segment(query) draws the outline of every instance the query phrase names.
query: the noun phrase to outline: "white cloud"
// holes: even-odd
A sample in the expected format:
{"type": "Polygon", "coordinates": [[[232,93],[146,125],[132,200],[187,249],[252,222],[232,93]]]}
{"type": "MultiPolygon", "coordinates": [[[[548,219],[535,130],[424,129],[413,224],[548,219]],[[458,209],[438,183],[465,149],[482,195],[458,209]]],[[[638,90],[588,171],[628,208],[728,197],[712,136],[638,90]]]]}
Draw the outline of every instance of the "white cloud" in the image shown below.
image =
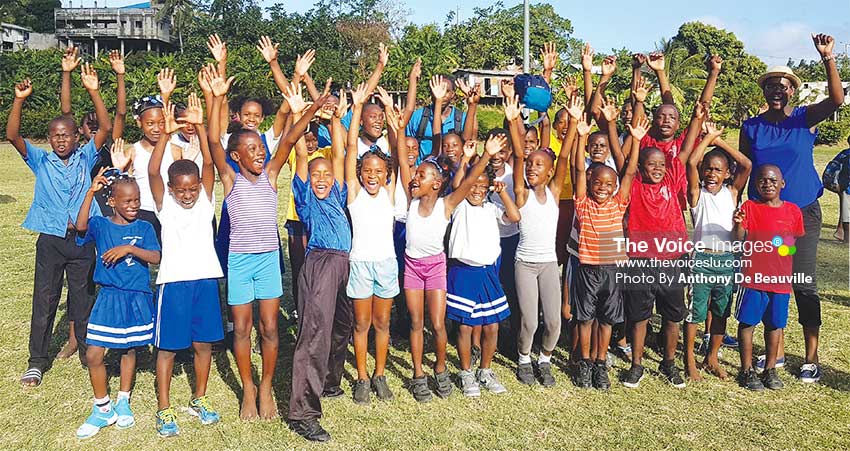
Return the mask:
{"type": "Polygon", "coordinates": [[[772,27],[760,30],[751,35],[748,33],[741,37],[748,52],[757,56],[770,65],[785,64],[789,58],[796,61],[802,59],[817,59],[817,54],[811,40],[812,26],[798,22],[785,22],[772,27]]]}

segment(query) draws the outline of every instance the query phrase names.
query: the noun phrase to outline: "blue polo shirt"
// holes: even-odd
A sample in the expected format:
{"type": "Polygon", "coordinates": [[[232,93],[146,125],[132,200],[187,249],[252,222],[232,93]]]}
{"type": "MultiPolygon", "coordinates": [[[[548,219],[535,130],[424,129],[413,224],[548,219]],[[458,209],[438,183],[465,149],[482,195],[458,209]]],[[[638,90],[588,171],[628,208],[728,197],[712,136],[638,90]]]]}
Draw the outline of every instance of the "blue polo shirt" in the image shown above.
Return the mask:
{"type": "MultiPolygon", "coordinates": [[[[98,152],[93,140],[75,150],[65,163],[54,152],[44,150],[25,140],[27,156],[23,159],[35,176],[35,184],[32,204],[22,226],[32,231],[61,237],[65,237],[69,222],[75,223],[86,193],[91,185],[91,171],[98,160],[98,152]]],[[[92,202],[89,217],[102,216],[97,202],[92,202]]]]}
{"type": "Polygon", "coordinates": [[[305,182],[297,175],[293,178],[292,187],[292,195],[294,199],[296,210],[301,222],[305,225],[309,238],[306,249],[305,255],[313,249],[326,249],[350,252],[352,239],[351,231],[345,211],[347,195],[347,186],[334,181],[330,194],[324,199],[317,198],[311,187],[309,174],[305,182]]]}
{"type": "MultiPolygon", "coordinates": [[[[419,155],[416,163],[418,164],[432,153],[432,148],[433,144],[430,138],[433,136],[432,127],[433,115],[427,124],[424,133],[425,139],[420,140],[419,145],[419,155]]],[[[424,107],[416,109],[413,113],[406,128],[406,136],[412,137],[416,137],[424,111],[424,107]]],[[[456,109],[453,105],[451,112],[447,118],[442,123],[442,133],[446,133],[454,130],[454,118],[456,109]]],[[[461,127],[465,124],[467,113],[462,112],[461,127]]],[[[432,110],[432,114],[441,114],[437,112],[433,112],[433,103],[430,107],[432,110]]],[[[456,130],[459,134],[462,130],[456,130]]]]}
{"type": "MultiPolygon", "coordinates": [[[[318,127],[318,148],[322,148],[331,146],[332,142],[330,128],[325,123],[320,123],[318,127]]],[[[347,131],[350,127],[351,120],[353,114],[351,109],[341,118],[341,122],[347,131]]]]}
{"type": "MultiPolygon", "coordinates": [[[[136,220],[128,224],[122,225],[113,223],[110,219],[102,217],[90,218],[86,235],[76,237],[77,246],[82,246],[89,242],[94,242],[98,257],[113,248],[123,245],[132,245],[141,249],[153,251],[162,251],[152,225],[144,220],[136,220]]],[[[102,286],[147,293],[151,293],[149,264],[133,255],[129,254],[121,260],[110,266],[105,265],[101,257],[96,259],[93,281],[102,286]]]]}

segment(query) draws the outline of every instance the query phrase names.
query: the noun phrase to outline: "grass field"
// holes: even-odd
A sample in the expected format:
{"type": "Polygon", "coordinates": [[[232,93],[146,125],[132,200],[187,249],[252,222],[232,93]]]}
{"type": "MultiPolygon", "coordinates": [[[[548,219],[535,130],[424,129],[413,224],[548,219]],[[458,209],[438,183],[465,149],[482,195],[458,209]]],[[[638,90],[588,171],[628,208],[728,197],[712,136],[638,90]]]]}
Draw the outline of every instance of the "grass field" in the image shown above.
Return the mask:
{"type": "MultiPolygon", "coordinates": [[[[76,360],[56,361],[39,388],[23,390],[17,382],[26,365],[36,236],[20,227],[32,199],[33,176],[14,150],[6,143],[0,145],[0,288],[4,303],[0,321],[0,400],[0,449],[40,450],[57,449],[93,449],[246,450],[265,449],[401,450],[603,449],[738,450],[749,449],[850,449],[850,291],[848,287],[848,249],[831,238],[837,221],[838,197],[830,192],[821,199],[825,219],[819,251],[818,274],[823,303],[823,324],[820,354],[826,373],[820,385],[804,385],[794,377],[802,363],[802,335],[793,305],[785,342],[789,364],[779,375],[787,387],[779,392],[751,393],[705,374],[705,380],[678,391],[655,377],[659,355],[648,350],[646,366],[652,371],[638,390],[629,390],[615,382],[609,393],[576,389],[563,371],[566,355],[560,348],[555,355],[557,386],[551,389],[526,388],[514,380],[511,363],[498,355],[493,367],[510,392],[499,397],[484,393],[480,399],[467,399],[456,392],[450,399],[419,405],[404,388],[413,373],[405,343],[392,346],[387,375],[397,399],[388,405],[374,400],[370,407],[355,406],[348,395],[356,371],[347,365],[346,397],[325,402],[324,425],[335,439],[327,445],[310,445],[289,431],[283,421],[243,423],[237,419],[240,391],[234,358],[229,354],[216,354],[208,394],[224,418],[221,423],[207,428],[179,413],[181,436],[163,441],[154,433],[155,392],[151,353],[141,354],[133,398],[137,425],[121,432],[113,427],[82,443],[73,434],[90,411],[92,395],[87,373],[76,360]]],[[[284,331],[275,388],[280,409],[285,415],[289,395],[293,340],[284,331]]],[[[191,365],[176,368],[171,400],[175,406],[184,406],[190,398],[191,365]]],[[[59,319],[50,354],[55,355],[67,337],[67,323],[59,319]]],[[[816,161],[820,170],[839,149],[823,147],[816,150],[816,161]]],[[[728,371],[736,376],[738,353],[724,349],[722,359],[728,371]]],[[[619,359],[611,373],[612,381],[628,367],[619,359]]],[[[450,365],[453,373],[459,363],[454,352],[450,349],[450,365]]],[[[111,394],[117,393],[117,375],[110,379],[111,394]]],[[[281,206],[286,206],[287,189],[281,189],[281,206]]],[[[287,285],[284,296],[291,303],[291,291],[287,285]]],[[[117,374],[117,360],[108,360],[117,374]]],[[[64,303],[57,318],[64,318],[64,303]]],[[[425,359],[433,362],[432,352],[425,359]]]]}

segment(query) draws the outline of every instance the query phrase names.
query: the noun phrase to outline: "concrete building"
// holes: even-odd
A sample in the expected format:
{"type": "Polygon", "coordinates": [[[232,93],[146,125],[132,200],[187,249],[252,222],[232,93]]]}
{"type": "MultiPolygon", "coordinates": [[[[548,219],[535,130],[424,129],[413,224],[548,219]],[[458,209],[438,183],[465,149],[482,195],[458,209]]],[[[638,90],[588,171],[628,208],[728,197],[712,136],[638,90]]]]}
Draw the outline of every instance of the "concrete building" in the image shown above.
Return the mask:
{"type": "Polygon", "coordinates": [[[117,49],[124,53],[132,51],[154,51],[158,52],[169,51],[173,49],[176,36],[171,33],[170,19],[157,20],[157,15],[162,6],[147,2],[116,8],[58,8],[54,10],[55,29],[56,37],[63,48],[72,44],[80,47],[83,53],[96,55],[101,51],[117,49]]]}
{"type": "Polygon", "coordinates": [[[29,28],[7,23],[0,23],[0,52],[16,51],[26,49],[37,50],[41,50],[57,46],[56,40],[53,34],[43,33],[35,33],[29,28]]]}

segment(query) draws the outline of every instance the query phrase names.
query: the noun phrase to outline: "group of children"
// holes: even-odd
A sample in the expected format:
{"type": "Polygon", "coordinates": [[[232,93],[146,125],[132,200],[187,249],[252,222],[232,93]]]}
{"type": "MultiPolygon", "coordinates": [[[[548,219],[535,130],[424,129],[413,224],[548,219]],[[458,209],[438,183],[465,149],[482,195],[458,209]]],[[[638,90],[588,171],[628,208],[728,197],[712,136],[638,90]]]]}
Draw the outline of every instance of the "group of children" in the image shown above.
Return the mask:
{"type": "MultiPolygon", "coordinates": [[[[282,255],[278,223],[278,179],[285,164],[291,165],[291,200],[286,223],[298,326],[288,417],[290,428],[309,440],[326,441],[331,437],[319,424],[322,397],[338,397],[347,347],[352,334],[357,375],[352,398],[359,404],[394,398],[385,376],[392,302],[402,295],[410,317],[411,393],[418,402],[450,396],[455,386],[446,364],[447,318],[458,323],[459,388],[466,397],[507,391],[490,367],[497,348],[500,322],[509,326],[517,356],[516,377],[524,384],[555,385],[551,359],[566,320],[572,337],[570,353],[576,386],[609,389],[608,349],[613,340],[632,365],[623,377],[625,387],[636,388],[645,374],[641,359],[653,309],[662,317],[660,374],[677,388],[686,386],[675,361],[680,322],[685,321],[685,371],[691,380],[701,379],[694,348],[698,325],[710,319],[710,347],[703,368],[722,379],[729,377],[716,359],[725,334],[737,269],[743,267],[737,313],[741,351],[741,385],[751,389],[782,387],[776,372],[776,348],[788,315],[790,256],[762,249],[740,253],[740,241],[790,243],[804,232],[799,207],[778,198],[785,181],[775,165],[756,167],[754,180],[759,197],[738,206],[753,165],[745,155],[723,141],[707,110],[723,60],[711,56],[705,89],[683,134],[664,69],[664,54],[633,55],[633,84],[621,111],[605,91],[618,62],[606,57],[595,89],[592,80],[592,48],[583,50],[584,93],[569,79],[565,85],[567,105],[537,127],[524,125],[521,104],[511,83],[503,83],[506,127],[491,130],[479,156],[476,110],[482,88],[439,75],[429,80],[432,104],[414,111],[420,62],[411,69],[408,104],[401,112],[378,84],[389,53],[382,45],[375,72],[349,95],[318,91],[308,73],[315,56],[312,50],[299,57],[290,81],[277,63],[277,45],[265,36],[258,45],[284,98],[268,131],[260,133],[268,109],[264,100],[245,99],[228,106],[227,45],[215,35],[207,43],[217,63],[202,67],[197,77],[204,100],[191,93],[184,106],[170,101],[177,80],[167,68],[157,77],[161,95],[138,100],[132,109],[143,139],[124,150],[122,75],[114,125],[100,97],[97,73],[84,64],[81,78],[95,105],[96,130],[82,147],[72,115],[63,115],[47,124],[52,153],[36,147],[18,135],[22,105],[34,88],[28,79],[17,84],[6,135],[36,175],[35,199],[24,226],[38,232],[30,366],[21,382],[38,386],[47,362],[46,354],[64,269],[69,281],[69,308],[83,362],[87,364],[95,397],[92,413],[76,434],[87,439],[107,425],[133,426],[130,402],[135,366],[134,348],[151,344],[157,349],[158,434],[165,437],[180,433],[168,393],[176,350],[194,349],[195,388],[188,411],[206,425],[220,420],[205,394],[213,344],[225,336],[217,281],[226,275],[228,317],[233,324],[233,350],[242,384],[241,419],[274,418],[278,412],[271,387],[278,356],[282,255]],[[103,358],[105,349],[121,350],[121,383],[116,402],[110,401],[103,358]],[[767,367],[760,379],[752,368],[752,332],[758,322],[766,325],[767,367]],[[645,63],[656,73],[663,101],[647,120],[644,103],[652,88],[640,74],[645,63]],[[254,386],[250,357],[255,308],[262,355],[260,386],[254,386]],[[433,393],[423,366],[425,317],[434,341],[433,393]],[[214,188],[217,172],[223,188],[223,205],[216,236],[214,188]],[[92,264],[99,289],[93,308],[86,295],[88,270],[92,264]],[[366,358],[370,328],[375,339],[375,367],[370,377],[366,358]],[[469,108],[464,114],[453,105],[458,85],[469,108]],[[539,326],[543,327],[536,364],[530,358],[539,326]],[[693,219],[693,246],[688,246],[686,209],[693,219]],[[151,287],[150,265],[158,265],[155,294],[151,287]],[[111,134],[114,139],[109,151],[98,153],[111,134]],[[303,99],[302,82],[313,101],[303,99]]],[[[549,82],[558,56],[552,44],[543,51],[544,75],[549,82]]],[[[67,75],[80,63],[72,47],[62,60],[67,75]]],[[[70,103],[70,76],[62,91],[70,103]]],[[[123,74],[121,55],[111,57],[123,74]]]]}

